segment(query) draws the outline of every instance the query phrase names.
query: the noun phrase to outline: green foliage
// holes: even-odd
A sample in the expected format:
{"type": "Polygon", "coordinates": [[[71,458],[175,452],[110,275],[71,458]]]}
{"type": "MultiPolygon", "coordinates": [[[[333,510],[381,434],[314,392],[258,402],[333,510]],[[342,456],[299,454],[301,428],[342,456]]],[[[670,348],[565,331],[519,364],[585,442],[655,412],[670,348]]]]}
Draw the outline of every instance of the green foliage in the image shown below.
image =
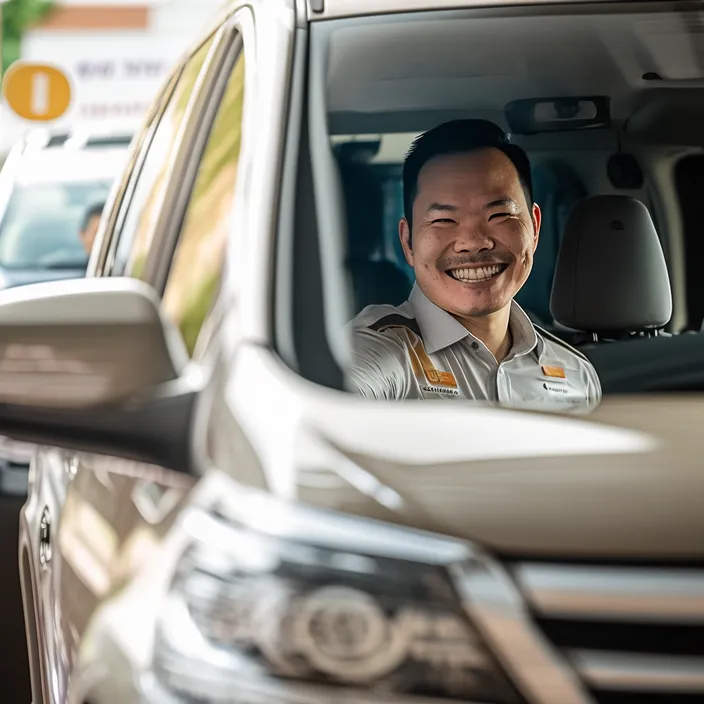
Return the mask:
{"type": "Polygon", "coordinates": [[[0,75],[14,61],[20,58],[20,49],[22,36],[26,30],[45,16],[53,8],[54,0],[10,0],[0,6],[0,11],[2,15],[2,52],[0,70],[0,75]]]}

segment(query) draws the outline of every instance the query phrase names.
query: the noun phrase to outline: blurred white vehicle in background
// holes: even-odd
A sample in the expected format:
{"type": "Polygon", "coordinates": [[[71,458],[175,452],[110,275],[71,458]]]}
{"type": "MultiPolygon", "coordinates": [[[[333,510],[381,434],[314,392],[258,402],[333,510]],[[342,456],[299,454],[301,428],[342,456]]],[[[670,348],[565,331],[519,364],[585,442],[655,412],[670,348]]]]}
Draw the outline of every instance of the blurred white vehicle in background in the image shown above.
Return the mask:
{"type": "Polygon", "coordinates": [[[128,127],[76,128],[72,130],[32,130],[11,150],[0,174],[0,289],[41,281],[81,277],[86,273],[87,257],[79,236],[84,217],[90,208],[105,202],[116,176],[124,166],[132,133],[128,127]]]}

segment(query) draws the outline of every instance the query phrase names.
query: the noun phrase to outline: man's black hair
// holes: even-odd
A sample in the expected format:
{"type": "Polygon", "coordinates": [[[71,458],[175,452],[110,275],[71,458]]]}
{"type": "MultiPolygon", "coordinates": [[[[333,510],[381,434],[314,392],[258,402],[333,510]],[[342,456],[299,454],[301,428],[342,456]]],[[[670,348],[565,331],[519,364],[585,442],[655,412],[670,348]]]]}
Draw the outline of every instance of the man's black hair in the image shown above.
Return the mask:
{"type": "Polygon", "coordinates": [[[496,148],[505,154],[515,166],[529,206],[533,204],[531,169],[527,153],[520,147],[510,143],[508,137],[500,127],[490,121],[477,119],[463,119],[444,123],[424,133],[415,139],[406,156],[403,166],[403,186],[404,214],[411,231],[413,204],[416,198],[419,173],[425,164],[433,158],[440,156],[470,152],[485,148],[496,148]]]}
{"type": "Polygon", "coordinates": [[[104,203],[97,203],[89,208],[84,217],[81,228],[81,232],[85,232],[92,218],[96,216],[100,217],[101,216],[106,204],[104,203]]]}

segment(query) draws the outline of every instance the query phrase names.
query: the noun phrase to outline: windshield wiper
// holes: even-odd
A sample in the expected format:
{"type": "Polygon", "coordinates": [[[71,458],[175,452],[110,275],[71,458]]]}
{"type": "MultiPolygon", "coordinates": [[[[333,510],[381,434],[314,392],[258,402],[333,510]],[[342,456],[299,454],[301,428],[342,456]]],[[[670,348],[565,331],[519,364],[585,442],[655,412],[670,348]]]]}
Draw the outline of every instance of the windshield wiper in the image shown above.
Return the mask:
{"type": "Polygon", "coordinates": [[[59,262],[43,265],[36,268],[42,270],[53,270],[76,269],[86,269],[88,263],[86,259],[81,261],[73,261],[59,262]]]}
{"type": "Polygon", "coordinates": [[[0,261],[0,268],[10,272],[15,271],[19,272],[21,271],[36,272],[56,270],[77,269],[87,269],[88,259],[82,260],[70,260],[43,264],[35,262],[6,262],[0,261]]]}

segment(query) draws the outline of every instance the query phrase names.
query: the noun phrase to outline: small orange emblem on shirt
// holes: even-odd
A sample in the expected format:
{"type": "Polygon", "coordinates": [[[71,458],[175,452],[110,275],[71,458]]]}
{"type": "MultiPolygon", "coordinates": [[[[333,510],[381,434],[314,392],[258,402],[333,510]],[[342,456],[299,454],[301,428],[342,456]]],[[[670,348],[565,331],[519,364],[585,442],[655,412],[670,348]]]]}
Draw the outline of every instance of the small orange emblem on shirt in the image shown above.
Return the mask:
{"type": "Polygon", "coordinates": [[[439,370],[433,368],[424,370],[426,378],[430,383],[455,388],[457,387],[456,379],[452,373],[439,371],[439,370]]]}
{"type": "Polygon", "coordinates": [[[541,368],[544,376],[555,378],[566,378],[565,372],[562,367],[552,366],[542,366],[541,368]]]}

